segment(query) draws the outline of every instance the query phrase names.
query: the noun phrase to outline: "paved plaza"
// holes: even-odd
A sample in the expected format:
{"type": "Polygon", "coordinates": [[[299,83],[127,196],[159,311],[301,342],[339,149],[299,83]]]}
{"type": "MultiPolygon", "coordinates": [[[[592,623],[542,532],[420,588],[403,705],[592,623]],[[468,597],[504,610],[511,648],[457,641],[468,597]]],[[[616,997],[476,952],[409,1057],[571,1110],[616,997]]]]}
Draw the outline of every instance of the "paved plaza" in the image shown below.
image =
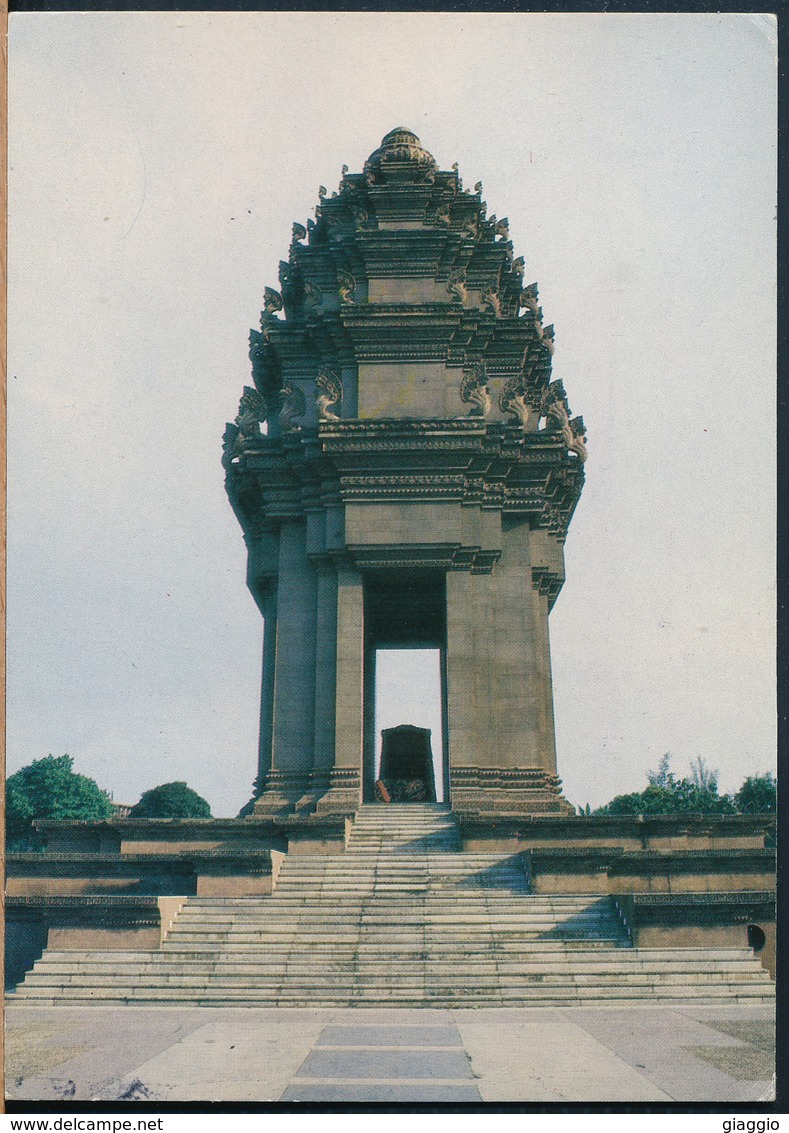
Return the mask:
{"type": "Polygon", "coordinates": [[[7,1012],[7,1095],[16,1100],[187,1101],[373,1103],[589,1102],[745,1102],[771,1099],[774,1056],[773,1013],[770,1007],[657,1007],[550,1009],[533,1008],[432,1010],[374,1009],[245,1009],[41,1008],[13,1005],[7,1012]]]}

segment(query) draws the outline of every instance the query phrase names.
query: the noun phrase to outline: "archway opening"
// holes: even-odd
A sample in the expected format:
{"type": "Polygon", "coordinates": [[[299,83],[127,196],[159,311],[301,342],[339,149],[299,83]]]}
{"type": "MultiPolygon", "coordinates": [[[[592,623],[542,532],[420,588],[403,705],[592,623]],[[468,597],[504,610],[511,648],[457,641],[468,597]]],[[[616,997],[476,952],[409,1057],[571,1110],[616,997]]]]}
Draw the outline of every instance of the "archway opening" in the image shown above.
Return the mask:
{"type": "Polygon", "coordinates": [[[766,935],[761,927],[753,923],[747,924],[747,935],[748,945],[757,953],[761,952],[764,948],[766,943],[766,935]]]}
{"type": "MultiPolygon", "coordinates": [[[[375,747],[373,777],[377,782],[381,775],[385,740],[388,744],[389,767],[383,770],[397,776],[397,758],[402,753],[404,766],[412,766],[416,778],[421,746],[428,743],[436,801],[443,802],[446,795],[444,779],[444,736],[441,650],[425,648],[402,649],[376,649],[375,654],[375,747]],[[402,731],[403,725],[422,733],[410,736],[402,731]]],[[[432,793],[428,787],[427,798],[432,793]]]]}
{"type": "Polygon", "coordinates": [[[381,772],[382,731],[388,731],[385,759],[391,769],[401,768],[392,801],[448,800],[448,741],[446,723],[446,581],[443,572],[416,569],[369,572],[364,583],[365,674],[364,681],[364,797],[366,801],[386,801],[386,792],[375,788],[381,772]],[[413,775],[413,768],[421,761],[421,775],[413,775]],[[419,789],[418,779],[424,780],[425,790],[419,789]]]}

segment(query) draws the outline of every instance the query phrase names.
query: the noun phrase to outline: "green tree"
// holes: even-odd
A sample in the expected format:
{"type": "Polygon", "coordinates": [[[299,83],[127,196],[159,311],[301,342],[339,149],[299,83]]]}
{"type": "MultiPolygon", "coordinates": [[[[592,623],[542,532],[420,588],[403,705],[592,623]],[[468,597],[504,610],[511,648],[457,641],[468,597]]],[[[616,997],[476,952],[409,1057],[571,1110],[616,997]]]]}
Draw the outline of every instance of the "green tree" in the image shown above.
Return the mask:
{"type": "Polygon", "coordinates": [[[777,784],[772,772],[766,774],[747,777],[740,788],[734,796],[734,801],[738,811],[744,814],[771,814],[777,811],[777,784]]]}
{"type": "Polygon", "coordinates": [[[648,772],[648,785],[644,791],[618,796],[594,813],[601,814],[622,815],[635,814],[735,814],[737,810],[731,798],[718,792],[717,772],[709,769],[702,758],[691,763],[691,777],[677,779],[670,769],[670,754],[666,753],[662,758],[657,771],[648,772]]]}
{"type": "Polygon", "coordinates": [[[690,782],[698,791],[716,795],[718,794],[718,772],[708,767],[702,756],[697,760],[691,760],[690,766],[691,770],[690,782]]]}
{"type": "Polygon", "coordinates": [[[661,758],[657,771],[649,771],[647,774],[649,784],[656,787],[668,789],[672,789],[675,782],[674,776],[670,769],[671,754],[667,752],[661,758]]]}
{"type": "Polygon", "coordinates": [[[182,781],[178,781],[160,785],[144,792],[140,800],[130,811],[130,818],[207,818],[212,816],[208,802],[182,781]]]}
{"type": "Polygon", "coordinates": [[[23,839],[31,833],[33,822],[38,819],[85,820],[106,818],[113,813],[113,805],[108,794],[99,787],[94,780],[73,771],[73,758],[67,754],[57,757],[50,755],[33,762],[8,778],[6,786],[6,828],[9,841],[23,839]]]}

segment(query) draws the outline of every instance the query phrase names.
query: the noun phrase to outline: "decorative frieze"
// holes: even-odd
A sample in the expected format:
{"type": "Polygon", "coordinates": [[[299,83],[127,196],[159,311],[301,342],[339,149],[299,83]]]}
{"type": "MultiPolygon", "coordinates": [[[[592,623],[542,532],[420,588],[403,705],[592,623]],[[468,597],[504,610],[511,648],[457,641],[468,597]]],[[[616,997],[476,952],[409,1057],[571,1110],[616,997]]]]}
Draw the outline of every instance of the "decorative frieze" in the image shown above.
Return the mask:
{"type": "Polygon", "coordinates": [[[409,569],[449,571],[465,570],[479,574],[489,574],[501,556],[501,550],[439,542],[402,544],[393,542],[388,544],[349,545],[336,553],[337,559],[351,564],[359,570],[409,569]]]}
{"type": "MultiPolygon", "coordinates": [[[[297,412],[290,422],[293,428],[285,437],[260,437],[251,448],[239,443],[238,436],[230,437],[232,491],[242,517],[249,513],[249,530],[258,511],[272,521],[287,515],[296,516],[309,507],[321,506],[321,501],[367,501],[444,499],[501,510],[503,514],[528,514],[537,525],[556,532],[563,539],[583,482],[582,464],[573,458],[564,465],[562,459],[564,440],[561,431],[544,430],[515,434],[519,440],[513,445],[508,428],[487,426],[483,418],[470,417],[430,422],[402,419],[384,429],[383,423],[325,419],[316,430],[297,426],[297,412]]],[[[303,414],[303,404],[295,407],[303,414]]]]}
{"type": "Polygon", "coordinates": [[[506,814],[527,811],[532,814],[571,814],[574,808],[561,797],[561,780],[539,768],[514,768],[453,765],[451,769],[451,786],[453,810],[464,813],[506,814]]]}

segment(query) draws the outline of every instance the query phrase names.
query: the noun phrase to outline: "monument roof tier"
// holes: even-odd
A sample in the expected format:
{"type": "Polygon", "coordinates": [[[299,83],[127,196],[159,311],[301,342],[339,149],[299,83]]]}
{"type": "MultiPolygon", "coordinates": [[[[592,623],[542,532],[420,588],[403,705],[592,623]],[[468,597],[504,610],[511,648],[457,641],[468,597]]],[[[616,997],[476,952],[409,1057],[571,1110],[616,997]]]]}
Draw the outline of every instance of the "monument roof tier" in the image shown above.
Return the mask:
{"type": "MultiPolygon", "coordinates": [[[[444,171],[412,130],[398,126],[385,136],[358,173],[343,166],[339,187],[330,194],[321,186],[314,219],[294,224],[288,257],[279,264],[279,289],[265,287],[260,327],[249,332],[253,385],[245,387],[235,422],[227,425],[224,444],[228,491],[248,538],[290,518],[358,503],[442,502],[521,518],[562,541],[582,487],[586,444],[583,418],[573,418],[562,381],[553,379],[554,329],[544,321],[536,282],[524,286],[524,258],[515,258],[507,220],[488,214],[481,183],[465,189],[457,167],[444,171]]],[[[538,565],[539,585],[555,596],[560,570],[548,562],[538,565]]]]}
{"type": "Polygon", "coordinates": [[[433,179],[438,169],[437,163],[431,154],[423,148],[417,135],[403,127],[396,127],[383,138],[380,146],[370,156],[365,164],[365,172],[377,179],[384,179],[390,171],[403,171],[403,175],[417,181],[433,179]],[[406,168],[410,173],[405,175],[406,168]]]}

